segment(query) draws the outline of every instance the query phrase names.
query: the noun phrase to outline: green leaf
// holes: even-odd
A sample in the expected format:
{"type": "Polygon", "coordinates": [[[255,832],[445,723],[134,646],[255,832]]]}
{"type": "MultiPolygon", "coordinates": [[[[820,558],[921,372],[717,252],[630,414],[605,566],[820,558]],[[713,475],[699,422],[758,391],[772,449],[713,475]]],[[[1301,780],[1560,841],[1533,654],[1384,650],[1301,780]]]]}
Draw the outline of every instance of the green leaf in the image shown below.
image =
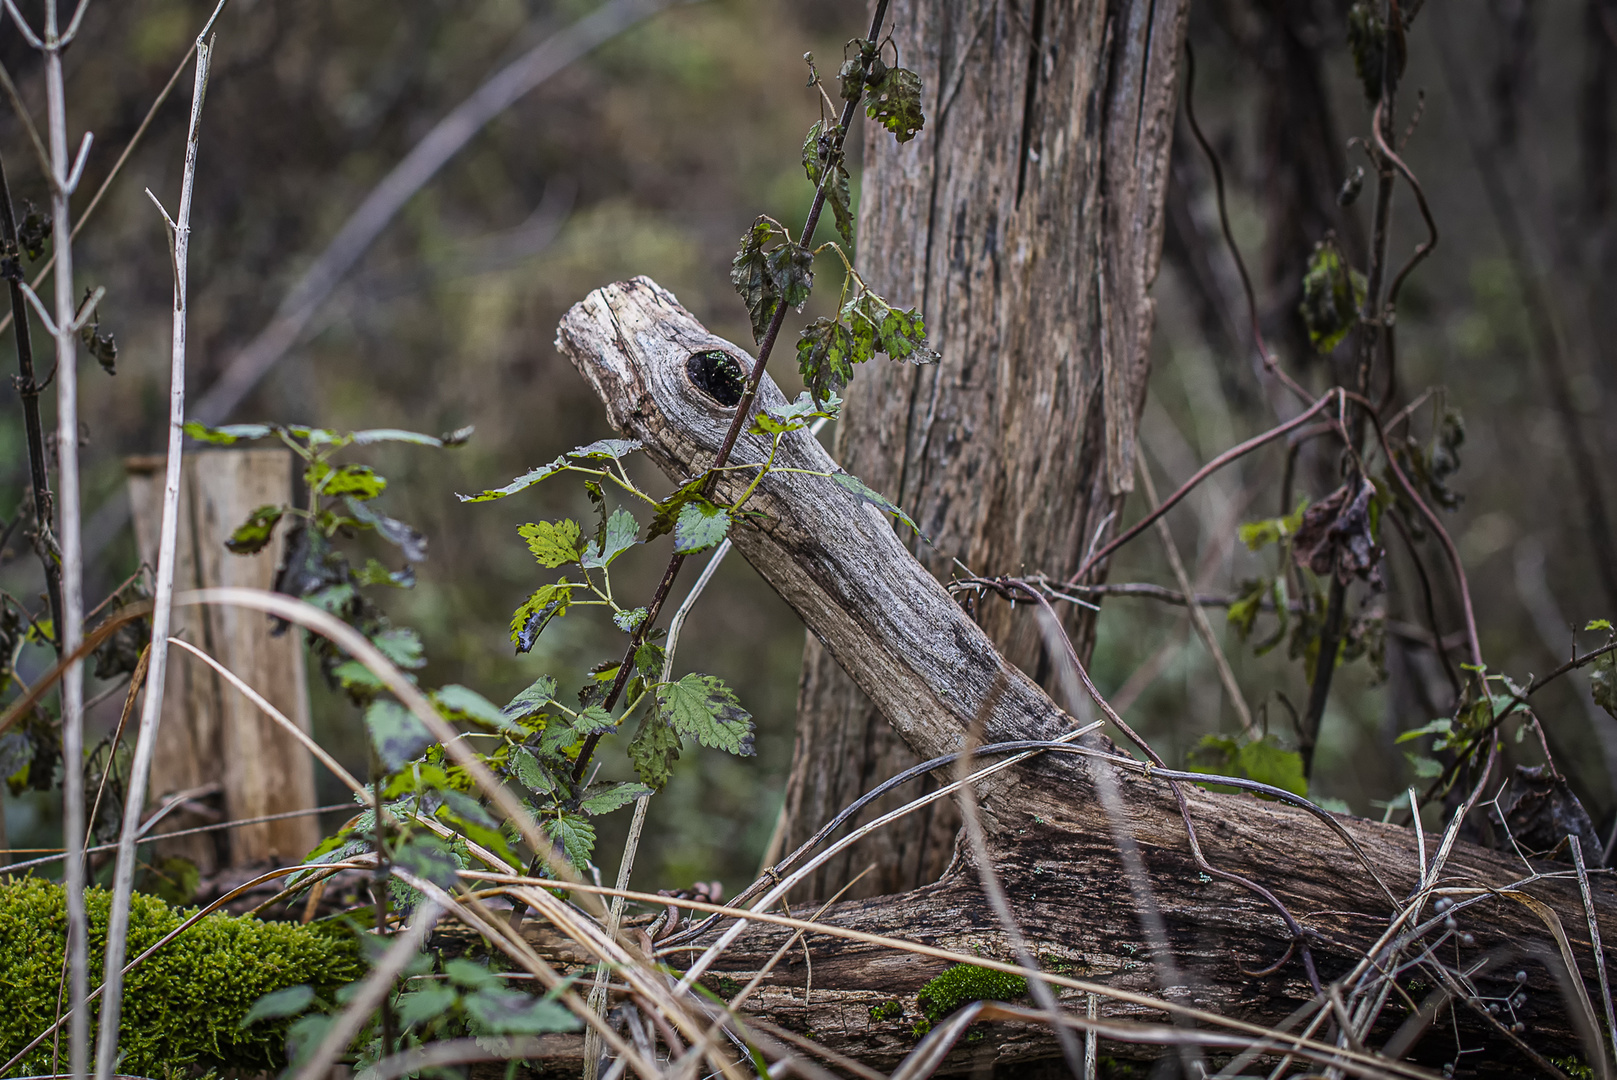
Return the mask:
{"type": "Polygon", "coordinates": [[[808,178],[817,188],[824,187],[827,202],[832,208],[838,233],[851,259],[854,244],[855,220],[851,205],[849,174],[846,169],[843,153],[836,144],[843,131],[839,123],[829,127],[822,121],[817,121],[811,128],[804,142],[802,160],[808,178]]]}
{"type": "Polygon", "coordinates": [[[1256,551],[1271,543],[1276,543],[1294,536],[1300,528],[1309,503],[1306,497],[1301,499],[1293,512],[1283,517],[1244,523],[1239,527],[1239,537],[1249,550],[1256,551]]]}
{"type": "Polygon", "coordinates": [[[458,871],[462,868],[461,863],[451,848],[435,835],[424,833],[415,833],[394,851],[393,861],[404,870],[448,890],[458,882],[458,871]]]}
{"type": "Polygon", "coordinates": [[[258,424],[249,424],[227,425],[215,428],[206,426],[196,421],[188,421],[183,426],[184,433],[192,439],[217,445],[231,445],[242,440],[255,440],[272,434],[276,429],[270,425],[258,424]]]}
{"type": "Polygon", "coordinates": [[[332,669],[332,676],[337,679],[339,686],[346,691],[356,692],[367,697],[385,689],[385,684],[366,666],[357,660],[347,660],[332,669]]]}
{"type": "Polygon", "coordinates": [[[460,684],[450,684],[437,689],[432,696],[440,711],[449,713],[451,718],[463,718],[501,730],[518,732],[522,730],[487,699],[477,692],[460,684]]]}
{"type": "Polygon", "coordinates": [[[460,996],[454,987],[441,982],[412,983],[420,988],[402,993],[395,999],[394,1010],[395,1016],[401,1028],[407,1030],[424,1024],[442,1016],[454,1007],[460,996]]]}
{"type": "Polygon", "coordinates": [[[657,691],[659,712],[678,735],[695,739],[706,746],[741,756],[752,756],[754,727],[751,715],[741,708],[732,690],[714,676],[689,673],[676,682],[661,685],[657,691]]]}
{"type": "Polygon", "coordinates": [[[642,641],[636,650],[634,661],[637,672],[648,679],[660,679],[665,662],[666,653],[662,646],[650,641],[642,641]]]}
{"type": "Polygon", "coordinates": [[[1603,619],[1593,619],[1585,626],[1585,631],[1598,631],[1603,630],[1609,632],[1613,631],[1613,625],[1609,620],[1603,619]]]}
{"type": "Polygon", "coordinates": [[[568,860],[582,873],[588,873],[588,865],[596,840],[596,833],[593,824],[585,817],[564,812],[558,816],[542,820],[541,825],[547,836],[556,844],[562,848],[568,860]]]}
{"type": "Polygon", "coordinates": [[[627,747],[627,753],[640,780],[654,791],[659,791],[669,782],[672,763],[679,759],[681,744],[678,735],[659,711],[654,710],[648,712],[642,719],[635,735],[627,747]]]}
{"type": "Polygon", "coordinates": [[[315,990],[307,985],[299,984],[266,994],[257,999],[239,1023],[239,1028],[243,1030],[263,1020],[282,1019],[299,1014],[306,1010],[315,1000],[315,990]]]}
{"type": "Polygon", "coordinates": [[[893,515],[920,535],[924,535],[910,516],[897,505],[866,485],[857,476],[840,470],[830,476],[833,481],[863,501],[876,506],[885,512],[893,515]]]}
{"type": "Polygon", "coordinates": [[[390,773],[398,770],[417,757],[437,740],[423,722],[406,708],[395,701],[385,699],[372,702],[366,709],[364,720],[373,746],[384,769],[390,773]]]}
{"type": "Polygon", "coordinates": [[[411,563],[418,563],[426,560],[428,545],[426,537],[411,525],[375,510],[352,496],[345,498],[345,505],[356,520],[371,527],[386,540],[400,548],[405,559],[411,563]]]}
{"type": "Polygon", "coordinates": [[[694,499],[701,498],[701,492],[707,481],[709,475],[705,473],[687,482],[657,505],[646,539],[650,541],[673,531],[684,505],[694,499]]]}
{"type": "Polygon", "coordinates": [[[585,459],[607,459],[618,460],[632,453],[643,449],[643,442],[633,439],[605,438],[567,452],[566,457],[585,459]]]}
{"type": "Polygon", "coordinates": [[[445,789],[437,793],[445,802],[435,813],[440,820],[462,832],[467,838],[499,855],[513,864],[517,862],[498,823],[476,800],[460,791],[445,789]]]}
{"type": "Polygon", "coordinates": [[[267,547],[273,537],[275,527],[286,511],[283,506],[265,505],[254,510],[247,520],[232,533],[225,543],[225,547],[234,554],[243,555],[255,554],[267,547]]]}
{"type": "Polygon", "coordinates": [[[400,429],[370,429],[353,432],[351,438],[353,445],[368,445],[387,442],[395,442],[436,447],[459,445],[468,440],[473,430],[468,427],[461,429],[449,436],[437,437],[400,429]]]}
{"type": "Polygon", "coordinates": [[[1599,657],[1594,663],[1590,675],[1591,688],[1594,702],[1617,719],[1617,656],[1609,652],[1599,657]]]}
{"type": "MultiPolygon", "coordinates": [[[[1307,795],[1307,785],[1303,775],[1301,756],[1297,752],[1284,750],[1271,737],[1244,743],[1232,736],[1206,735],[1187,756],[1190,771],[1245,778],[1300,795],[1307,795]]],[[[1221,785],[1209,784],[1209,790],[1219,790],[1221,785]]]]}
{"type": "Polygon", "coordinates": [[[478,990],[499,985],[499,979],[483,964],[463,958],[455,958],[445,962],[443,966],[444,973],[454,985],[467,990],[478,990]]]}
{"type": "Polygon", "coordinates": [[[475,503],[496,500],[515,494],[556,474],[566,468],[566,457],[562,456],[547,464],[536,468],[518,477],[502,488],[486,490],[478,494],[470,496],[457,494],[455,498],[464,503],[475,503]]]}
{"type": "Polygon", "coordinates": [[[769,278],[773,289],[781,302],[795,310],[800,310],[811,294],[813,279],[813,252],[806,247],[788,241],[768,252],[766,258],[769,278]]]}
{"type": "Polygon", "coordinates": [[[764,217],[759,217],[743,236],[741,245],[732,261],[731,282],[749,312],[756,340],[761,342],[778,306],[779,296],[772,283],[764,247],[777,232],[775,225],[764,217]]]}
{"type": "Polygon", "coordinates": [[[922,129],[924,122],[921,99],[923,83],[916,73],[907,69],[895,67],[888,68],[882,76],[870,85],[867,116],[878,121],[891,132],[900,144],[909,141],[922,129]]]}
{"type": "Polygon", "coordinates": [[[1438,718],[1419,728],[1401,733],[1395,738],[1395,743],[1404,743],[1427,735],[1436,734],[1446,736],[1452,731],[1452,721],[1448,718],[1438,718]]]}
{"type": "Polygon", "coordinates": [[[577,1030],[581,1023],[563,1004],[544,998],[538,998],[513,989],[492,986],[479,990],[463,999],[463,1004],[479,1035],[536,1035],[577,1030]]]}
{"type": "Polygon", "coordinates": [[[544,586],[534,592],[514,613],[510,625],[510,638],[520,654],[531,650],[539,635],[552,618],[564,615],[571,601],[572,590],[578,585],[563,578],[556,583],[544,586]]]}
{"type": "Polygon", "coordinates": [[[357,464],[345,464],[330,474],[323,483],[321,493],[330,496],[348,496],[360,500],[372,499],[381,494],[387,487],[387,481],[368,466],[357,464]]]}
{"type": "Polygon", "coordinates": [[[618,507],[605,522],[604,536],[598,541],[592,541],[582,552],[582,566],[587,569],[607,567],[616,557],[636,544],[639,524],[633,514],[618,507]]]}
{"type": "Polygon", "coordinates": [[[388,627],[370,636],[370,641],[393,663],[402,669],[415,670],[425,666],[424,646],[417,631],[409,627],[388,627]]]}
{"type": "Polygon", "coordinates": [[[626,633],[632,633],[639,628],[649,614],[649,610],[643,606],[632,609],[613,613],[613,624],[626,633]]]}
{"type": "Polygon", "coordinates": [[[581,529],[577,522],[568,519],[555,522],[543,522],[524,524],[518,528],[519,535],[525,539],[528,547],[540,564],[549,569],[580,561],[583,555],[580,545],[581,529]]]}
{"type": "Polygon", "coordinates": [[[510,759],[512,771],[519,782],[537,795],[548,795],[558,790],[558,786],[555,780],[531,751],[525,748],[520,748],[512,754],[510,759]]]}
{"type": "Polygon", "coordinates": [[[797,351],[800,374],[814,402],[818,404],[829,401],[852,377],[854,364],[867,357],[855,355],[856,344],[853,333],[843,323],[822,316],[801,331],[797,351]]]}
{"type": "MultiPolygon", "coordinates": [[[[583,736],[601,734],[615,729],[618,723],[605,708],[599,705],[591,705],[580,710],[570,726],[576,735],[583,736]]],[[[610,671],[615,678],[616,666],[610,671]]]]}
{"type": "Polygon", "coordinates": [[[555,700],[557,681],[549,675],[543,675],[509,701],[501,711],[503,716],[511,722],[518,723],[527,720],[546,705],[555,700]]]}
{"type": "Polygon", "coordinates": [[[681,509],[674,528],[675,553],[685,555],[693,554],[717,545],[725,539],[730,528],[731,520],[729,511],[699,497],[687,501],[681,509]]]}
{"type": "Polygon", "coordinates": [[[1329,354],[1356,325],[1364,299],[1366,284],[1363,275],[1351,269],[1333,236],[1328,236],[1316,244],[1303,279],[1303,299],[1299,307],[1312,344],[1321,355],[1329,354]]]}
{"type": "Polygon", "coordinates": [[[1420,779],[1434,779],[1442,775],[1445,769],[1441,762],[1433,758],[1406,752],[1405,756],[1409,763],[1415,776],[1420,779]]]}
{"type": "Polygon", "coordinates": [[[1227,622],[1244,641],[1249,636],[1261,607],[1261,603],[1273,582],[1269,580],[1257,580],[1244,583],[1238,599],[1231,603],[1226,616],[1227,622]]]}
{"type": "Polygon", "coordinates": [[[611,812],[641,797],[652,793],[652,789],[646,785],[629,782],[606,782],[598,784],[591,785],[580,802],[580,808],[586,815],[597,816],[611,812]]]}
{"type": "Polygon", "coordinates": [[[839,315],[848,325],[855,340],[854,361],[861,362],[878,351],[887,354],[891,360],[905,360],[918,365],[938,362],[940,356],[927,345],[924,320],[915,309],[896,309],[867,289],[846,301],[839,315]]]}

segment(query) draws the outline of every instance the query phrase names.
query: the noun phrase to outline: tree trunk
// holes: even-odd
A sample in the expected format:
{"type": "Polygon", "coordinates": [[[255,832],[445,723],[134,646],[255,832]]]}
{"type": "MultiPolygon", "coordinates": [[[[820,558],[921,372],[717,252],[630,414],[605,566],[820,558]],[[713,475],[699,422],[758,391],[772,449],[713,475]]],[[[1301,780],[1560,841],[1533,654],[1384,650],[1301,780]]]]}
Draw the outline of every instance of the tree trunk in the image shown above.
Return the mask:
{"type": "MultiPolygon", "coordinates": [[[[911,541],[917,559],[944,580],[962,563],[978,574],[1037,572],[1069,576],[1132,486],[1134,435],[1144,392],[1153,305],[1146,293],[1159,263],[1162,207],[1186,0],[1034,0],[1024,3],[897,0],[891,24],[901,62],[918,70],[927,87],[927,128],[903,146],[874,125],[867,126],[859,228],[859,264],[877,289],[896,303],[920,307],[943,361],[936,366],[875,365],[855,376],[838,430],[837,457],[846,468],[906,508],[933,542],[911,541]]],[[[776,846],[789,850],[874,784],[915,763],[915,757],[811,635],[805,653],[793,765],[776,846]]],[[[958,818],[945,803],[936,813],[859,845],[807,885],[808,895],[828,896],[868,864],[876,865],[851,895],[897,892],[937,879],[950,857],[958,818]]],[[[1050,672],[1036,629],[1001,602],[988,601],[977,615],[1006,657],[1041,682],[1050,672]]],[[[1068,627],[1085,656],[1091,643],[1092,621],[1074,616],[1068,627]]]]}
{"type": "MultiPolygon", "coordinates": [[[[1298,955],[1306,947],[1325,980],[1340,979],[1371,949],[1380,969],[1420,952],[1445,928],[1427,896],[1417,940],[1376,943],[1426,879],[1458,903],[1440,957],[1465,974],[1477,1009],[1511,998],[1509,1016],[1542,1054],[1599,1056],[1599,1023],[1581,979],[1598,986],[1587,926],[1597,918],[1605,941],[1617,940],[1617,887],[1605,876],[1593,878],[1587,910],[1576,879],[1539,877],[1535,870],[1566,869],[1457,842],[1439,869],[1436,838],[1340,814],[1325,821],[1295,807],[1183,785],[1184,815],[1161,772],[1122,769],[1112,762],[1051,754],[982,781],[976,787],[990,860],[1042,969],[1271,1026],[1314,997],[1298,955]],[[1269,890],[1305,928],[1299,944],[1270,902],[1206,871],[1239,874],[1269,890]],[[1142,930],[1141,896],[1149,896],[1165,926],[1168,956],[1142,930]],[[1145,872],[1134,879],[1118,853],[1120,835],[1138,845],[1145,872]],[[1108,815],[1098,788],[1115,782],[1120,809],[1108,815]],[[1193,861],[1187,823],[1194,823],[1208,868],[1193,861]],[[1352,836],[1358,855],[1333,828],[1352,836]]],[[[970,726],[980,723],[984,741],[1051,738],[1077,726],[1031,679],[1007,661],[928,570],[907,553],[883,515],[827,476],[836,466],[811,435],[788,433],[730,539],[866,694],[911,750],[925,759],[959,749],[970,726]]],[[[731,418],[728,409],[689,380],[688,359],[716,348],[751,363],[743,350],[706,332],[669,294],[643,278],[599,289],[565,316],[557,343],[601,395],[613,425],[637,439],[668,476],[684,481],[711,463],[731,418]]],[[[892,1067],[918,1040],[916,991],[945,966],[943,961],[827,933],[812,933],[764,979],[747,1009],[879,1068],[892,1067]]],[[[820,916],[823,924],[1005,961],[1014,955],[980,887],[977,863],[963,847],[942,881],[901,895],[838,903],[820,916]]],[[[1484,1025],[1463,1002],[1446,999],[1428,1055],[1453,1055],[1456,1029],[1467,1047],[1464,1068],[1488,1075],[1517,1075],[1522,1059],[1500,1027],[1484,1025]]],[[[1048,1027],[1005,1023],[988,1037],[962,1042],[940,1069],[955,1072],[1052,1056],[1056,1048],[1048,1027]]],[[[716,991],[760,971],[789,931],[757,926],[728,948],[706,979],[716,991]]],[[[1439,1012],[1427,969],[1414,968],[1402,988],[1433,1007],[1413,1020],[1418,1032],[1439,1012]]],[[[1104,1000],[1101,1015],[1115,1019],[1161,1017],[1149,1003],[1104,1000]]],[[[761,462],[770,448],[764,437],[747,434],[736,443],[734,462],[761,462]]],[[[715,499],[729,504],[752,477],[744,470],[717,481],[715,499]]],[[[1378,1047],[1407,1016],[1396,1003],[1371,1032],[1378,1047]]],[[[677,944],[667,958],[680,967],[713,938],[677,944]]],[[[779,408],[786,400],[767,377],[760,386],[759,408],[779,408]]],[[[1088,754],[1110,755],[1109,741],[1091,734],[1078,745],[1088,754]]],[[[1334,989],[1351,996],[1376,989],[1349,982],[1334,989]]],[[[1067,992],[1067,1008],[1082,1011],[1083,992],[1067,992]]],[[[1114,1045],[1109,1054],[1153,1053],[1114,1045]]]]}

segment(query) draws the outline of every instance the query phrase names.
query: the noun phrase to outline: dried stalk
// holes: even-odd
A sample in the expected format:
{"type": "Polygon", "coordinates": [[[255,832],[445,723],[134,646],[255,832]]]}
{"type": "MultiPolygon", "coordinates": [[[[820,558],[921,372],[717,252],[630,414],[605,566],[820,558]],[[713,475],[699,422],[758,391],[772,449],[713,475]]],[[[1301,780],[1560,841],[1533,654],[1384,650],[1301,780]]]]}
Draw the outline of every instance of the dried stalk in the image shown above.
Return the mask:
{"type": "Polygon", "coordinates": [[[158,203],[169,232],[174,280],[172,327],[169,431],[148,676],[128,784],[108,921],[96,1070],[97,1080],[109,1080],[116,1062],[122,994],[122,965],[126,950],[131,897],[142,813],[164,693],[173,604],[184,421],[188,300],[188,251],[201,113],[205,100],[213,42],[206,37],[228,0],[220,0],[197,41],[194,84],[178,212],[172,220],[158,203]]]}

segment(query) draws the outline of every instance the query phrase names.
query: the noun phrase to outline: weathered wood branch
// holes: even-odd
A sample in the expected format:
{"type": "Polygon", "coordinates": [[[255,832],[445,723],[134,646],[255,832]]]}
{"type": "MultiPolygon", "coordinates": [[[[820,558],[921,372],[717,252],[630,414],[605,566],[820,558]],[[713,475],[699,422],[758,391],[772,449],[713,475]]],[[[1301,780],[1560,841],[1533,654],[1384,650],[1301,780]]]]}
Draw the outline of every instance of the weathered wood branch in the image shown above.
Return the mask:
{"type": "MultiPolygon", "coordinates": [[[[1184,985],[1162,987],[1140,922],[1134,894],[1094,790],[1095,763],[1048,757],[987,782],[979,793],[992,858],[1029,940],[1050,969],[1264,1023],[1278,1022],[1313,994],[1295,958],[1261,977],[1294,943],[1281,918],[1255,894],[1201,873],[1190,853],[1185,823],[1166,781],[1115,769],[1126,819],[1143,855],[1184,985]]],[[[980,712],[988,741],[1054,737],[1077,723],[997,653],[983,633],[902,545],[884,514],[823,475],[837,468],[818,441],[800,431],[785,437],[774,465],[731,533],[737,548],[791,606],[920,756],[954,751],[980,712]]],[[[691,357],[716,349],[750,369],[749,353],[709,333],[655,282],[641,278],[597,290],[566,314],[557,344],[598,392],[615,427],[636,438],[669,477],[684,481],[709,466],[732,413],[690,376],[691,357]]],[[[1364,867],[1323,823],[1293,806],[1190,788],[1185,793],[1207,859],[1269,888],[1309,931],[1308,945],[1326,980],[1344,975],[1386,928],[1394,910],[1364,867]]],[[[764,983],[750,1003],[758,1012],[873,1064],[891,1064],[915,1044],[916,990],[939,971],[939,964],[844,941],[811,940],[810,963],[796,950],[764,983]],[[876,1020],[869,1010],[891,1000],[904,1007],[902,1019],[876,1020]]],[[[1514,1011],[1527,1040],[1546,1054],[1586,1054],[1554,937],[1529,905],[1500,894],[1459,912],[1456,938],[1444,946],[1445,960],[1469,971],[1479,995],[1501,999],[1518,992],[1515,973],[1527,971],[1526,1001],[1514,1011]]],[[[825,914],[829,923],[1007,960],[1011,952],[981,893],[972,861],[962,850],[942,882],[907,894],[839,904],[825,914]]],[[[1416,890],[1424,856],[1412,831],[1344,815],[1340,820],[1399,900],[1416,890]]],[[[1443,870],[1444,885],[1503,889],[1535,873],[1562,869],[1459,843],[1443,870]]],[[[1594,998],[1600,998],[1577,881],[1537,879],[1524,890],[1558,913],[1594,998]]],[[[1049,1056],[1055,1049],[1048,1031],[1016,1028],[956,1050],[948,1070],[1049,1056]]],[[[1512,1074],[1524,1061],[1503,1037],[1475,1022],[1463,1004],[1455,1008],[1468,1044],[1484,1047],[1461,1065],[1512,1074]]],[[[761,967],[786,932],[759,928],[744,935],[714,970],[738,981],[761,967]]],[[[1604,941],[1617,940],[1617,888],[1604,875],[1591,882],[1604,941]]],[[[760,463],[768,451],[764,438],[744,435],[732,461],[760,463]]],[[[719,481],[718,499],[735,499],[755,474],[743,468],[719,481]]],[[[766,377],[758,400],[763,409],[785,404],[779,389],[766,377]]],[[[1431,1040],[1433,1062],[1453,1056],[1453,1034],[1431,1040]]],[[[1102,1015],[1144,1015],[1140,1009],[1111,1004],[1102,1015]]],[[[1383,1036],[1403,1017],[1393,1006],[1383,1036]]]]}

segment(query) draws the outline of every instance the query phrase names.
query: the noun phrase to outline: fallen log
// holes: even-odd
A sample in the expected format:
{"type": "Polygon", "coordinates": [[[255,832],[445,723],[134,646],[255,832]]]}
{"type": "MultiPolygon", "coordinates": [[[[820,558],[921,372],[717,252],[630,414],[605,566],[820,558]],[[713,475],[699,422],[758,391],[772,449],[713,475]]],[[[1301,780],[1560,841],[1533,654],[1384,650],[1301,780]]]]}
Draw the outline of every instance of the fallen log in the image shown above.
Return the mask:
{"type": "MultiPolygon", "coordinates": [[[[977,793],[989,854],[1022,929],[1044,969],[1270,1026],[1317,998],[1300,958],[1305,949],[1327,984],[1349,973],[1419,890],[1438,838],[1344,814],[1336,819],[1364,853],[1362,862],[1334,831],[1304,809],[1243,794],[1216,794],[1182,783],[1185,812],[1160,774],[1050,753],[980,783],[977,793]],[[1299,942],[1276,907],[1253,891],[1206,873],[1192,855],[1188,818],[1212,867],[1261,883],[1306,931],[1299,942]],[[1140,895],[1160,910],[1171,958],[1158,954],[1141,928],[1140,895]],[[1119,854],[1118,833],[1134,837],[1149,880],[1130,880],[1119,854]],[[1120,821],[1107,816],[1096,794],[1102,769],[1112,774],[1122,799],[1120,821]]],[[[1005,660],[945,589],[910,556],[884,513],[831,477],[838,468],[816,439],[802,431],[784,436],[775,464],[730,532],[735,546],[790,605],[922,759],[958,751],[976,720],[984,742],[1055,738],[1078,722],[1005,660]]],[[[1431,1064],[1453,1060],[1461,1038],[1458,1075],[1518,1075],[1536,1054],[1605,1062],[1601,990],[1587,927],[1596,919],[1605,942],[1617,938],[1617,888],[1604,873],[1589,877],[1594,914],[1589,915],[1571,870],[1457,842],[1442,867],[1435,894],[1459,902],[1447,917],[1424,905],[1425,944],[1442,937],[1441,959],[1457,980],[1447,988],[1436,970],[1410,969],[1366,1043],[1378,1047],[1423,1003],[1442,1029],[1402,1051],[1431,1064]]],[[[721,384],[754,363],[747,351],[713,335],[652,280],[639,278],[598,289],[564,316],[556,343],[600,395],[613,426],[637,440],[670,478],[683,483],[713,463],[740,388],[721,384]],[[714,351],[733,358],[739,369],[701,359],[714,351]]],[[[875,1067],[892,1066],[914,1047],[923,1029],[915,995],[945,964],[866,943],[813,935],[767,975],[747,1009],[875,1067]]],[[[962,844],[942,881],[909,893],[833,905],[821,919],[834,925],[1009,962],[1015,954],[986,900],[971,851],[962,844]]],[[[942,1066],[946,1072],[1029,1061],[1058,1053],[1051,1031],[1037,1025],[995,1024],[992,1036],[959,1045],[942,1066]]],[[[755,925],[727,950],[703,981],[719,990],[760,970],[790,931],[755,925]]],[[[1101,1016],[1161,1021],[1160,1010],[1102,1000],[1101,1016]]],[[[740,470],[725,473],[715,489],[720,502],[733,501],[755,474],[740,470]]],[[[744,433],[731,463],[763,462],[768,440],[744,433]]],[[[757,403],[766,410],[787,404],[766,376],[757,403]]],[[[671,958],[677,966],[712,942],[711,935],[671,958]]],[[[1083,747],[1104,754],[1113,744],[1090,734],[1083,747]]],[[[1117,1056],[1161,1055],[1118,1043],[1117,1056]]],[[[1434,1020],[1423,1014],[1404,1033],[1416,1035],[1434,1020]]]]}

